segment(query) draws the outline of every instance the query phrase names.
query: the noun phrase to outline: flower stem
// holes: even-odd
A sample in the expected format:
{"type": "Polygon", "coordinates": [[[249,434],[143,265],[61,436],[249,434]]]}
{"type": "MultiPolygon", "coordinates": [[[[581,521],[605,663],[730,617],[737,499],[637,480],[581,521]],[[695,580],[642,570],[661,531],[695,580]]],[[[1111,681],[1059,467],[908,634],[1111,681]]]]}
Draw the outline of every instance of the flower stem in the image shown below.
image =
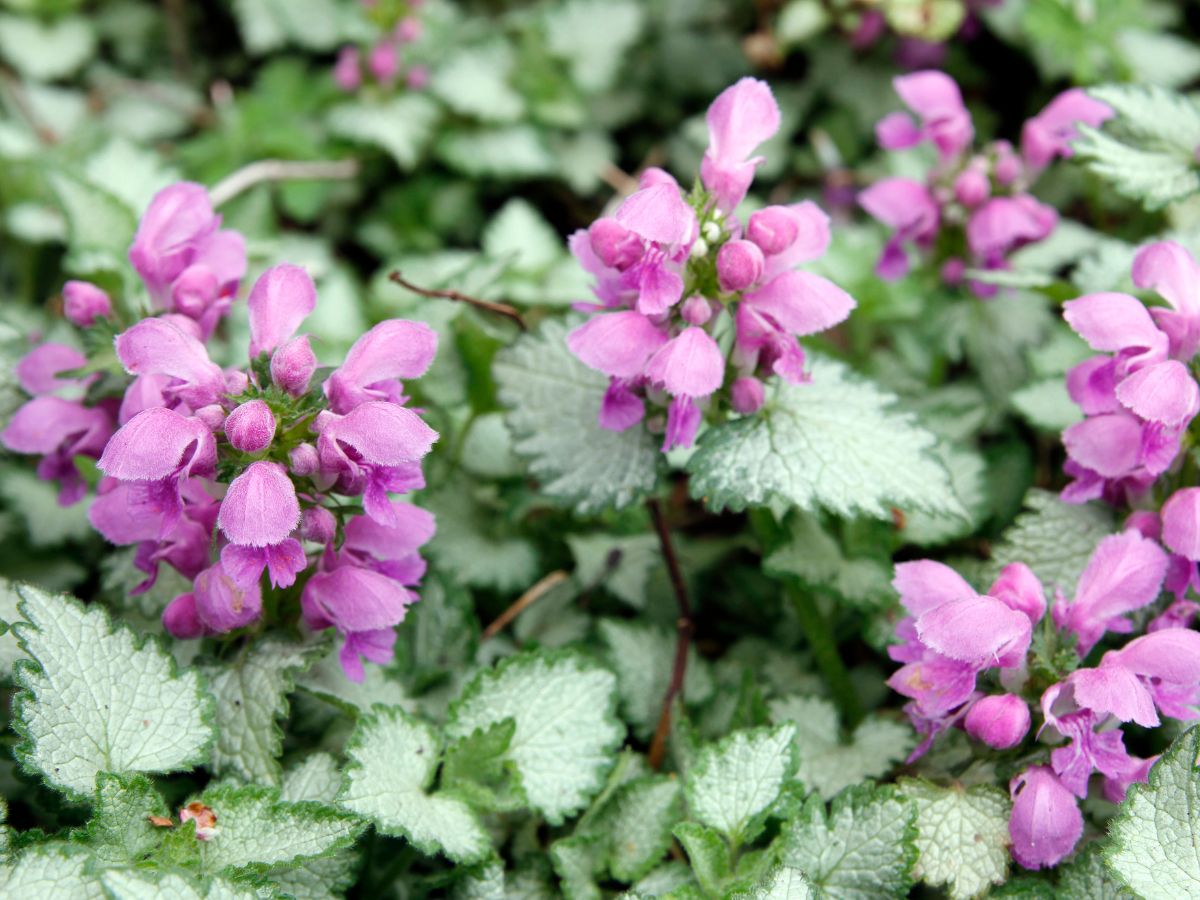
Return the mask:
{"type": "Polygon", "coordinates": [[[399,271],[394,271],[389,274],[389,280],[412,292],[424,297],[446,299],[467,304],[483,310],[503,316],[514,322],[523,332],[529,329],[519,309],[509,304],[489,301],[453,290],[446,290],[422,288],[405,279],[399,271]]]}
{"type": "Polygon", "coordinates": [[[815,663],[828,684],[833,699],[847,728],[854,728],[863,719],[864,711],[844,663],[838,651],[836,639],[829,621],[819,608],[813,595],[795,584],[788,584],[787,593],[793,604],[802,629],[812,651],[815,663]]]}
{"type": "Polygon", "coordinates": [[[650,498],[646,503],[654,524],[677,602],[679,614],[676,624],[676,646],[671,676],[663,702],[660,716],[648,755],[649,764],[656,770],[661,767],[665,755],[667,738],[671,727],[672,708],[676,696],[682,698],[691,636],[694,628],[688,594],[661,505],[656,498],[650,498]]]}

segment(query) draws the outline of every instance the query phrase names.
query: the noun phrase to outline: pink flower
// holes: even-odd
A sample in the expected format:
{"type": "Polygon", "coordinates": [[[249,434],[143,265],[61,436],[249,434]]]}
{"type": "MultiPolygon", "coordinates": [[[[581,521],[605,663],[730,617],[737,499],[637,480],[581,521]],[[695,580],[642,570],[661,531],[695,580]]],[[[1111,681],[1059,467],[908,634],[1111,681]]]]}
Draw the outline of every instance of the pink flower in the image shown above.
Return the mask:
{"type": "Polygon", "coordinates": [[[329,375],[323,388],[334,413],[347,414],[362,403],[384,399],[398,401],[402,396],[399,379],[418,378],[427,371],[437,351],[437,335],[427,324],[404,320],[386,320],[373,327],[354,343],[341,366],[329,375]]]}
{"type": "Polygon", "coordinates": [[[1106,631],[1128,633],[1132,627],[1125,615],[1152,603],[1158,596],[1167,569],[1167,556],[1157,544],[1133,530],[1103,538],[1091,556],[1077,584],[1073,601],[1068,602],[1061,594],[1053,607],[1054,622],[1058,627],[1075,633],[1079,640],[1078,650],[1081,656],[1086,655],[1106,631]]]}
{"type": "Polygon", "coordinates": [[[762,157],[749,158],[754,149],[777,132],[780,124],[780,112],[769,86],[764,82],[750,78],[744,78],[725,90],[714,100],[707,113],[710,142],[701,165],[701,177],[706,188],[714,194],[718,207],[725,212],[731,212],[744,198],[762,157]]]}
{"type": "Polygon", "coordinates": [[[1034,869],[1054,866],[1072,852],[1082,834],[1083,820],[1074,796],[1061,783],[1051,769],[1045,766],[1035,766],[1024,771],[1010,782],[1010,791],[1013,801],[1009,828],[1012,841],[1012,855],[1023,868],[1034,869]]]}
{"type": "Polygon", "coordinates": [[[273,351],[291,338],[304,320],[315,308],[317,298],[315,285],[306,271],[298,266],[283,264],[267,269],[254,284],[247,301],[250,321],[250,357],[256,357],[261,353],[273,351]]]}
{"type": "Polygon", "coordinates": [[[1114,115],[1112,109],[1105,104],[1090,97],[1082,89],[1074,88],[1061,93],[1036,116],[1026,122],[1022,133],[1021,144],[1022,153],[1028,165],[1036,169],[1043,168],[1057,157],[1070,157],[1074,154],[1070,144],[1078,137],[1077,125],[1081,123],[1095,128],[1114,115]]]}
{"type": "Polygon", "coordinates": [[[333,71],[333,77],[336,84],[340,89],[348,93],[356,91],[361,85],[362,81],[361,59],[358,48],[351,46],[345,46],[339,51],[333,71]]]}
{"type": "Polygon", "coordinates": [[[683,330],[680,334],[666,342],[647,361],[644,372],[646,378],[653,384],[660,386],[673,396],[702,397],[710,395],[720,387],[724,376],[724,358],[715,341],[701,328],[693,326],[683,330]]]}
{"type": "Polygon", "coordinates": [[[984,697],[972,704],[964,719],[964,728],[971,737],[996,749],[1010,749],[1020,744],[1028,732],[1031,724],[1031,718],[1028,706],[1021,698],[1011,694],[984,697]]]}
{"type": "Polygon", "coordinates": [[[89,282],[71,280],[66,282],[63,288],[64,314],[71,323],[82,328],[88,328],[95,324],[97,319],[106,319],[112,316],[112,307],[111,300],[105,292],[89,282]]]}
{"type": "Polygon", "coordinates": [[[116,337],[116,354],[128,373],[135,375],[159,375],[172,379],[163,389],[164,396],[174,397],[195,409],[216,402],[226,393],[225,376],[219,367],[211,361],[203,344],[197,338],[166,318],[147,318],[116,337]]]}
{"type": "Polygon", "coordinates": [[[0,435],[3,445],[13,452],[42,455],[37,471],[39,478],[60,483],[59,504],[67,507],[81,500],[86,492],[86,483],[75,466],[74,459],[77,455],[100,457],[112,431],[113,425],[110,415],[102,409],[86,407],[81,403],[52,396],[39,396],[29,401],[18,409],[0,435]]]}
{"type": "Polygon", "coordinates": [[[87,364],[87,357],[77,349],[62,344],[47,342],[37,346],[19,360],[13,370],[19,384],[29,395],[37,396],[71,390],[77,397],[92,379],[64,378],[57,377],[62,373],[82,368],[87,364]]]}
{"type": "Polygon", "coordinates": [[[221,504],[217,524],[230,543],[222,552],[222,562],[237,583],[244,586],[255,583],[264,569],[269,570],[273,584],[282,588],[294,583],[296,574],[306,566],[306,560],[298,541],[290,537],[300,522],[300,508],[292,482],[283,466],[276,462],[259,461],[251,464],[232,481],[221,504]]]}
{"type": "Polygon", "coordinates": [[[417,585],[425,572],[425,563],[418,554],[418,549],[433,537],[436,527],[433,515],[427,511],[408,503],[392,501],[395,525],[383,525],[368,516],[356,516],[347,521],[342,551],[345,556],[364,568],[371,568],[407,586],[417,585]]]}
{"type": "Polygon", "coordinates": [[[881,146],[889,150],[907,148],[928,140],[934,143],[943,161],[952,159],[969,147],[974,137],[973,126],[957,84],[948,76],[941,72],[929,70],[916,72],[893,79],[893,86],[903,101],[918,117],[919,124],[903,113],[894,113],[887,116],[877,125],[876,132],[881,146]]]}
{"type": "Polygon", "coordinates": [[[904,244],[913,243],[921,249],[930,246],[938,231],[941,213],[938,203],[925,185],[906,178],[887,178],[876,183],[860,193],[858,199],[861,206],[876,220],[893,229],[893,234],[885,247],[876,267],[876,273],[885,280],[895,280],[907,274],[909,266],[904,244]]]}

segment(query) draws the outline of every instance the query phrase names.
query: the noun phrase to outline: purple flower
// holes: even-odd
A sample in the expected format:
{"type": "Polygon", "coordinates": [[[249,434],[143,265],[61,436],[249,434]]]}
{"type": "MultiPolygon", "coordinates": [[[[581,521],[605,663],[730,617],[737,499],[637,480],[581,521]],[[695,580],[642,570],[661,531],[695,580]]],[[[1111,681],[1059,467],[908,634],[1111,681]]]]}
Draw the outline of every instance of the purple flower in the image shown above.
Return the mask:
{"type": "Polygon", "coordinates": [[[904,248],[906,244],[913,243],[919,248],[928,248],[938,233],[941,214],[939,204],[925,185],[907,178],[887,178],[876,183],[860,193],[858,199],[861,206],[876,220],[893,229],[893,234],[885,247],[876,267],[876,274],[887,281],[903,277],[909,270],[909,261],[904,248]]]}
{"type": "Polygon", "coordinates": [[[743,78],[720,94],[710,106],[706,117],[711,141],[701,163],[701,177],[705,186],[715,196],[718,208],[730,213],[743,199],[753,179],[755,170],[763,158],[749,156],[755,149],[779,130],[780,112],[769,86],[764,82],[750,78],[743,78]]]}
{"type": "Polygon", "coordinates": [[[425,510],[408,503],[392,501],[395,525],[387,526],[367,516],[355,516],[347,521],[342,553],[357,565],[375,570],[406,586],[417,585],[425,571],[425,563],[416,551],[433,537],[436,527],[433,515],[425,510]]]}
{"type": "Polygon", "coordinates": [[[88,408],[81,403],[52,396],[39,396],[29,401],[18,409],[0,435],[0,440],[8,449],[19,453],[36,454],[42,457],[37,470],[40,479],[59,482],[60,488],[58,503],[63,506],[69,506],[81,500],[86,492],[86,483],[75,466],[74,459],[77,455],[100,457],[112,432],[113,425],[110,415],[101,408],[88,408]]]}
{"type": "Polygon", "coordinates": [[[973,738],[996,749],[1010,749],[1018,745],[1028,733],[1031,723],[1031,717],[1028,706],[1022,699],[1012,694],[982,697],[972,704],[964,720],[964,730],[973,738]]]}
{"type": "Polygon", "coordinates": [[[236,582],[244,586],[256,582],[264,569],[268,569],[273,585],[285,588],[294,582],[296,574],[307,565],[300,543],[290,536],[300,523],[300,509],[294,486],[284,467],[276,462],[259,461],[251,464],[232,481],[221,504],[217,525],[230,543],[222,552],[222,562],[236,582]]]}
{"type": "Polygon", "coordinates": [[[87,385],[88,381],[74,378],[58,378],[61,373],[82,368],[87,364],[87,357],[77,349],[61,344],[49,342],[37,346],[18,361],[13,371],[22,389],[32,396],[72,391],[78,396],[87,385]]]}
{"type": "Polygon", "coordinates": [[[344,639],[339,658],[345,674],[351,680],[361,682],[365,675],[360,656],[382,665],[390,662],[395,637],[393,628],[404,619],[407,608],[417,598],[398,582],[378,572],[353,565],[343,565],[326,572],[320,572],[312,576],[305,587],[301,601],[304,620],[309,627],[317,630],[335,626],[344,639]]]}
{"type": "Polygon", "coordinates": [[[233,410],[224,420],[224,431],[231,445],[238,451],[252,454],[261,452],[270,446],[276,432],[276,421],[267,403],[259,398],[242,404],[233,410]]]}
{"type": "Polygon", "coordinates": [[[1080,123],[1095,127],[1114,116],[1112,109],[1105,104],[1092,98],[1080,89],[1074,88],[1061,93],[1036,116],[1026,122],[1022,133],[1021,144],[1022,153],[1028,165],[1036,169],[1043,168],[1057,157],[1070,157],[1074,154],[1070,144],[1078,137],[1077,127],[1080,123]]]}
{"type": "Polygon", "coordinates": [[[226,392],[226,379],[221,369],[210,360],[203,343],[174,322],[164,318],[146,318],[116,337],[115,345],[118,358],[129,374],[166,376],[171,379],[163,389],[163,395],[176,398],[194,409],[217,402],[226,392]]]}
{"type": "Polygon", "coordinates": [[[312,350],[308,336],[304,335],[287,341],[272,354],[270,362],[270,372],[273,383],[293,396],[299,396],[307,392],[312,377],[317,367],[317,360],[312,350]]]}
{"type": "Polygon", "coordinates": [[[306,271],[298,266],[283,264],[267,269],[256,281],[247,300],[250,323],[250,357],[255,357],[264,352],[271,352],[285,343],[293,336],[305,318],[315,309],[317,297],[314,283],[306,271]]]}
{"type": "Polygon", "coordinates": [[[1053,614],[1056,626],[1077,634],[1079,654],[1084,657],[1106,631],[1128,633],[1132,627],[1125,615],[1152,603],[1158,596],[1167,569],[1167,556],[1155,542],[1133,530],[1103,538],[1091,556],[1077,584],[1074,597],[1069,603],[1061,594],[1054,605],[1053,614]]]}
{"type": "Polygon", "coordinates": [[[425,323],[402,320],[386,320],[373,327],[354,343],[342,365],[328,376],[323,388],[334,413],[345,414],[367,401],[383,400],[400,401],[403,397],[399,379],[418,378],[427,371],[437,351],[437,334],[425,323]]]}
{"type": "Polygon", "coordinates": [[[156,305],[169,311],[175,309],[174,286],[187,271],[182,293],[186,294],[203,280],[215,285],[215,291],[205,302],[181,311],[198,321],[204,334],[209,334],[219,318],[228,308],[238,283],[245,273],[246,263],[244,240],[236,231],[220,230],[221,218],[214,214],[206,188],[198,184],[181,182],[169,186],[156,194],[141,220],[129,253],[130,262],[141,277],[156,305]]]}
{"type": "Polygon", "coordinates": [[[928,139],[933,143],[943,161],[953,159],[971,145],[974,135],[970,114],[966,110],[957,84],[944,73],[930,70],[913,73],[893,79],[893,86],[905,104],[919,118],[919,124],[904,113],[891,113],[877,124],[876,133],[881,146],[889,150],[912,147],[928,139]]]}
{"type": "Polygon", "coordinates": [[[1017,862],[1026,869],[1036,869],[1054,866],[1072,852],[1082,834],[1083,820],[1075,798],[1048,766],[1033,766],[1015,777],[1009,785],[1013,803],[1009,828],[1012,841],[1012,853],[1017,862]]]}
{"type": "Polygon", "coordinates": [[[107,294],[99,288],[88,282],[71,280],[66,282],[63,288],[64,315],[72,324],[82,328],[88,328],[94,325],[97,319],[108,319],[112,314],[112,304],[107,294]]]}
{"type": "Polygon", "coordinates": [[[362,81],[361,60],[358,48],[351,46],[345,46],[339,51],[333,71],[333,77],[336,85],[345,92],[355,92],[361,85],[362,81]]]}

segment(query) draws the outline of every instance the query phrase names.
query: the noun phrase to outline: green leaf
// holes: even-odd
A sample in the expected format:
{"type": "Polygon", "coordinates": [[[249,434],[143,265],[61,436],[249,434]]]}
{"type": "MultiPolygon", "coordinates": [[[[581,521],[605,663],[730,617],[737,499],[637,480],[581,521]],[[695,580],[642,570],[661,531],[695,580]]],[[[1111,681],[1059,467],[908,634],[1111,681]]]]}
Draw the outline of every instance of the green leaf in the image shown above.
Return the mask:
{"type": "Polygon", "coordinates": [[[489,122],[510,122],[518,120],[524,111],[524,99],[509,83],[514,64],[513,53],[508,45],[500,40],[458,51],[441,61],[430,82],[429,90],[455,112],[489,122]]]}
{"type": "Polygon", "coordinates": [[[987,571],[989,578],[995,578],[1003,566],[1013,562],[1025,562],[1050,593],[1057,587],[1069,594],[1100,539],[1112,532],[1114,525],[1111,512],[1096,504],[1081,505],[1065,503],[1047,491],[1031,489],[1024,500],[1027,511],[1020,514],[993,549],[991,564],[987,571]]]}
{"type": "Polygon", "coordinates": [[[47,173],[48,181],[67,221],[70,249],[74,255],[92,254],[101,261],[96,268],[117,268],[123,263],[136,229],[136,216],[124,203],[106,189],[86,181],[64,170],[54,170],[47,173]]]}
{"type": "Polygon", "coordinates": [[[216,775],[233,774],[246,781],[275,785],[280,783],[282,770],[278,758],[282,751],[283,734],[278,722],[288,715],[288,696],[295,687],[294,676],[325,650],[321,644],[302,645],[277,638],[258,641],[249,651],[231,660],[222,660],[203,667],[215,704],[216,739],[212,749],[212,767],[216,775]]]}
{"type": "Polygon", "coordinates": [[[780,511],[794,506],[810,510],[824,508],[843,516],[863,514],[880,518],[891,516],[891,507],[966,515],[952,489],[948,473],[930,453],[936,440],[909,416],[891,409],[896,398],[850,373],[843,364],[817,357],[811,366],[812,382],[801,385],[778,384],[758,414],[741,418],[706,431],[688,465],[693,496],[704,499],[711,509],[740,511],[749,506],[771,506],[780,511]]]}
{"type": "Polygon", "coordinates": [[[730,847],[717,831],[695,822],[684,822],[675,827],[674,834],[686,852],[694,874],[702,889],[709,894],[715,894],[719,889],[720,885],[730,877],[732,866],[730,847]]]}
{"type": "Polygon", "coordinates": [[[1083,419],[1082,413],[1070,398],[1066,388],[1065,380],[1061,375],[1036,381],[1011,394],[1011,401],[1016,411],[1035,427],[1045,431],[1058,432],[1083,419]]]}
{"type": "Polygon", "coordinates": [[[967,518],[958,513],[931,513],[916,509],[907,514],[900,534],[904,541],[922,546],[933,546],[970,535],[981,523],[990,510],[986,466],[979,453],[957,444],[941,441],[934,450],[935,457],[941,461],[950,477],[951,486],[963,509],[967,511],[967,518]]]}
{"type": "MultiPolygon", "coordinates": [[[[6,508],[19,515],[25,527],[26,536],[33,547],[57,547],[68,541],[86,539],[94,530],[87,518],[87,506],[83,503],[61,508],[57,502],[57,487],[52,483],[39,479],[29,470],[21,468],[0,472],[0,496],[4,499],[6,508]]],[[[63,560],[64,565],[71,561],[63,560]]]]}
{"type": "MultiPolygon", "coordinates": [[[[664,628],[650,623],[605,619],[598,624],[598,631],[608,647],[607,660],[617,675],[622,717],[631,724],[635,734],[644,739],[652,734],[660,716],[663,700],[673,671],[676,635],[664,628]]],[[[707,662],[700,658],[693,647],[689,647],[683,694],[688,704],[702,703],[712,695],[713,685],[707,662]]]]}
{"type": "Polygon", "coordinates": [[[601,871],[603,852],[599,839],[592,836],[577,835],[555,841],[549,848],[550,861],[559,877],[563,897],[567,900],[601,900],[602,894],[595,881],[596,875],[601,871]]]}
{"type": "Polygon", "coordinates": [[[125,774],[181,771],[204,761],[212,735],[210,702],[195,671],[177,674],[174,660],[154,643],[138,642],[127,628],[114,629],[105,610],[95,606],[86,609],[74,599],[52,595],[31,586],[20,586],[22,622],[14,626],[23,648],[37,664],[20,663],[16,680],[22,689],[16,698],[14,723],[22,739],[15,752],[25,769],[42,772],[48,783],[76,797],[90,797],[97,773],[125,774]]]}
{"type": "Polygon", "coordinates": [[[886,896],[903,897],[913,882],[911,872],[917,858],[916,806],[892,788],[853,787],[836,796],[828,813],[820,799],[810,797],[800,814],[784,830],[781,861],[806,873],[817,897],[841,900],[869,900],[886,896]]]}
{"type": "Polygon", "coordinates": [[[104,895],[111,900],[157,900],[167,896],[175,900],[255,900],[262,895],[251,887],[233,883],[224,879],[210,879],[204,886],[190,881],[178,873],[157,874],[146,871],[112,869],[103,872],[100,879],[104,888],[104,895]]]}
{"type": "Polygon", "coordinates": [[[1195,148],[1200,145],[1200,107],[1190,99],[1161,87],[1149,85],[1109,86],[1091,88],[1089,93],[1112,107],[1117,114],[1116,120],[1106,124],[1103,131],[1083,125],[1077,126],[1081,136],[1073,145],[1078,155],[1092,171],[1112,184],[1117,191],[1153,209],[1187,197],[1200,190],[1200,173],[1194,157],[1195,148]]]}
{"type": "Polygon", "coordinates": [[[792,696],[770,702],[769,706],[772,722],[794,724],[797,763],[796,778],[808,789],[818,792],[823,799],[829,800],[846,787],[885,775],[909,753],[915,741],[912,728],[907,724],[877,715],[869,716],[857,726],[849,742],[842,743],[837,711],[830,701],[814,697],[792,696]]]}
{"type": "Polygon", "coordinates": [[[645,776],[623,784],[612,797],[603,814],[601,828],[609,834],[608,866],[615,880],[627,883],[634,882],[648,874],[669,850],[674,826],[681,816],[681,793],[677,780],[661,776],[645,776]]]}
{"type": "Polygon", "coordinates": [[[565,817],[581,809],[600,788],[615,759],[613,752],[625,735],[613,712],[616,704],[616,678],[576,651],[522,653],[503,660],[495,669],[482,671],[469,683],[450,710],[446,730],[450,738],[461,738],[511,717],[516,729],[506,755],[514,764],[528,804],[553,824],[560,824],[565,817]]]}
{"type": "Polygon", "coordinates": [[[602,586],[635,609],[642,609],[646,603],[648,581],[652,570],[663,561],[657,537],[651,533],[625,537],[599,533],[584,535],[567,535],[566,540],[576,564],[575,578],[584,587],[602,586]]]}
{"type": "Polygon", "coordinates": [[[329,652],[296,679],[298,687],[355,715],[368,712],[377,704],[400,706],[405,708],[414,707],[415,703],[391,671],[380,666],[365,665],[365,676],[363,682],[353,682],[346,678],[338,659],[338,653],[336,649],[329,652]]]}
{"type": "Polygon", "coordinates": [[[91,856],[87,849],[78,845],[55,842],[29,846],[13,860],[0,866],[0,896],[15,898],[53,898],[57,900],[106,900],[106,895],[97,876],[86,871],[91,856]]]}
{"type": "Polygon", "coordinates": [[[360,720],[346,750],[350,763],[339,801],[346,808],[369,819],[382,833],[406,838],[425,854],[442,853],[455,862],[462,864],[480,861],[492,852],[491,840],[468,805],[457,798],[429,791],[438,764],[439,742],[434,730],[397,707],[380,707],[360,720]]]}
{"type": "Polygon", "coordinates": [[[966,900],[984,893],[991,885],[1003,883],[1008,870],[1010,840],[1008,826],[1011,803],[1005,791],[984,784],[965,789],[959,786],[943,788],[923,780],[902,779],[901,791],[916,804],[918,858],[914,876],[933,886],[945,886],[952,900],[966,900]]]}
{"type": "Polygon", "coordinates": [[[5,15],[0,17],[0,54],[22,75],[40,81],[56,80],[72,75],[94,55],[96,44],[94,27],[88,19],[81,16],[59,18],[52,23],[43,22],[31,17],[5,15]]]}
{"type": "Polygon", "coordinates": [[[831,590],[850,603],[866,607],[878,607],[882,601],[892,597],[890,565],[882,559],[858,557],[848,558],[840,544],[822,525],[818,516],[794,510],[787,519],[788,540],[770,553],[764,562],[764,571],[774,576],[794,576],[810,587],[822,590],[831,590]]]}
{"type": "Polygon", "coordinates": [[[1158,85],[1168,88],[1182,88],[1193,82],[1200,73],[1200,51],[1192,41],[1169,32],[1130,27],[1117,35],[1117,44],[1123,56],[1133,71],[1132,81],[1158,85]]]}
{"type": "Polygon", "coordinates": [[[507,261],[513,270],[528,273],[542,271],[565,255],[562,239],[536,208],[526,200],[518,197],[508,201],[487,224],[482,235],[482,247],[486,255],[498,261],[507,261]]]}
{"type": "Polygon", "coordinates": [[[566,62],[577,85],[588,92],[599,92],[612,87],[627,52],[638,38],[643,25],[643,10],[634,0],[569,0],[550,8],[545,17],[547,47],[566,62]]]}
{"type": "Polygon", "coordinates": [[[388,152],[402,171],[407,171],[415,166],[433,132],[438,115],[438,108],[429,98],[414,94],[407,94],[398,98],[379,103],[357,102],[342,104],[330,111],[328,122],[331,132],[352,141],[380,147],[388,152]]]}
{"type": "Polygon", "coordinates": [[[1200,893],[1200,845],[1197,841],[1197,811],[1200,807],[1200,774],[1197,770],[1197,758],[1200,753],[1200,726],[1194,726],[1174,741],[1150,771],[1148,784],[1132,784],[1119,812],[1109,824],[1109,845],[1105,853],[1106,861],[1130,889],[1147,900],[1155,900],[1194,896],[1200,893]]]}
{"type": "Polygon", "coordinates": [[[281,799],[288,802],[314,801],[325,803],[334,803],[342,783],[342,778],[336,759],[327,753],[317,752],[309,756],[301,763],[284,772],[280,794],[281,799]]]}
{"type": "Polygon", "coordinates": [[[522,336],[515,344],[495,355],[494,370],[500,402],[510,409],[506,420],[515,437],[514,450],[530,459],[530,472],[541,480],[541,492],[573,506],[578,514],[595,513],[609,506],[623,507],[639,500],[655,486],[661,461],[653,439],[643,428],[633,428],[619,433],[600,428],[596,417],[609,379],[583,365],[566,347],[566,334],[578,320],[547,320],[536,333],[522,336]]]}
{"type": "Polygon", "coordinates": [[[441,781],[443,787],[468,800],[477,808],[503,809],[514,806],[506,783],[512,766],[503,756],[511,744],[516,728],[516,722],[509,717],[486,728],[479,729],[457,741],[447,749],[443,766],[441,781]]]}
{"type": "Polygon", "coordinates": [[[497,535],[488,526],[499,518],[485,511],[483,504],[475,503],[461,482],[453,487],[426,494],[422,503],[437,517],[437,533],[425,548],[440,570],[449,574],[457,583],[470,587],[489,587],[502,592],[513,592],[528,588],[537,577],[538,561],[535,546],[525,537],[497,535]]]}
{"type": "Polygon", "coordinates": [[[801,870],[786,866],[777,866],[770,871],[761,884],[748,891],[738,891],[729,895],[727,900],[809,900],[813,895],[813,890],[807,878],[801,870]]]}
{"type": "Polygon", "coordinates": [[[447,165],[465,175],[475,177],[527,178],[551,174],[555,170],[556,162],[537,131],[529,125],[517,125],[454,131],[445,134],[437,145],[437,153],[447,165]]]}
{"type": "Polygon", "coordinates": [[[150,823],[148,816],[169,816],[164,800],[152,783],[143,776],[123,778],[102,773],[97,776],[97,784],[93,819],[88,825],[84,836],[91,850],[96,857],[112,864],[135,864],[160,845],[164,831],[150,823]]]}
{"type": "Polygon", "coordinates": [[[160,156],[123,138],[114,137],[87,160],[86,173],[89,181],[93,184],[103,186],[131,210],[138,211],[145,209],[158,191],[181,178],[178,171],[164,164],[160,156]]]}
{"type": "Polygon", "coordinates": [[[258,786],[235,787],[226,785],[207,790],[200,799],[216,814],[217,834],[200,843],[202,869],[211,873],[227,873],[245,869],[260,871],[273,866],[291,865],[301,861],[328,856],[352,844],[363,827],[357,820],[322,804],[310,802],[295,803],[282,801],[277,790],[258,786]]]}
{"type": "Polygon", "coordinates": [[[0,577],[0,621],[7,626],[0,636],[0,680],[7,680],[12,677],[16,662],[26,656],[18,643],[17,637],[11,628],[11,624],[21,619],[18,607],[20,597],[15,586],[6,578],[0,577]]]}
{"type": "Polygon", "coordinates": [[[795,767],[793,741],[796,726],[785,724],[771,729],[761,728],[734,732],[719,742],[702,748],[688,769],[685,784],[687,806],[693,818],[725,835],[737,846],[748,841],[757,834],[765,818],[787,785],[795,767]]]}
{"type": "Polygon", "coordinates": [[[262,55],[290,44],[295,44],[311,50],[331,50],[341,40],[340,16],[336,0],[233,0],[244,45],[252,55],[262,55]]]}
{"type": "Polygon", "coordinates": [[[1057,896],[1059,900],[1135,900],[1136,896],[1122,886],[1117,878],[1105,864],[1101,842],[1093,841],[1075,855],[1071,861],[1058,869],[1059,878],[1057,896]]]}

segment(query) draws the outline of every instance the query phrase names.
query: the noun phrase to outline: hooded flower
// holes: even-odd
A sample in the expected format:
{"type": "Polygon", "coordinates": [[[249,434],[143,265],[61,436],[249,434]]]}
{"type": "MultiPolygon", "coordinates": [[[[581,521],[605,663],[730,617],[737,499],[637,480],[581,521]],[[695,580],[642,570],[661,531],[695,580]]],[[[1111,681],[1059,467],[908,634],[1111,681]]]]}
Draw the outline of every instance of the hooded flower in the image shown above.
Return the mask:
{"type": "Polygon", "coordinates": [[[905,246],[911,243],[920,248],[928,248],[938,233],[940,218],[940,206],[925,185],[907,178],[888,178],[878,182],[863,191],[858,198],[860,205],[876,220],[893,229],[893,233],[886,245],[876,267],[876,274],[887,281],[902,278],[909,271],[909,262],[905,246]]]}
{"type": "Polygon", "coordinates": [[[273,351],[288,341],[295,333],[303,321],[315,308],[317,299],[315,285],[306,271],[298,266],[283,264],[267,269],[254,284],[247,301],[250,323],[250,357],[256,357],[261,353],[273,351]]]}
{"type": "Polygon", "coordinates": [[[112,433],[113,424],[110,415],[102,409],[85,407],[82,403],[53,396],[39,396],[29,401],[18,409],[0,435],[0,440],[8,449],[19,453],[36,454],[42,457],[38,467],[38,476],[44,480],[56,481],[60,484],[59,505],[68,506],[80,501],[86,492],[86,483],[73,462],[77,455],[99,458],[112,433]]]}
{"type": "Polygon", "coordinates": [[[711,141],[701,164],[701,177],[706,188],[714,194],[718,206],[722,211],[731,212],[743,199],[753,179],[755,170],[764,157],[749,157],[758,146],[776,133],[780,125],[780,112],[769,86],[764,82],[750,78],[743,78],[720,94],[709,108],[706,118],[711,141]]]}
{"type": "Polygon", "coordinates": [[[1026,770],[1014,778],[1009,785],[1013,803],[1009,826],[1013,856],[1020,865],[1028,869],[1037,869],[1054,866],[1073,851],[1082,834],[1083,820],[1074,796],[1065,788],[1051,769],[1045,766],[1035,766],[1026,770]]]}
{"type": "Polygon", "coordinates": [[[373,327],[354,343],[341,366],[329,375],[324,384],[324,390],[333,412],[344,415],[366,402],[376,400],[400,401],[403,397],[399,379],[418,378],[427,371],[437,351],[437,335],[427,324],[403,320],[387,320],[373,327]]]}
{"type": "Polygon", "coordinates": [[[974,135],[970,114],[966,110],[957,84],[948,76],[941,72],[929,70],[916,72],[893,79],[894,88],[905,104],[918,117],[919,123],[903,113],[892,113],[879,122],[876,131],[880,145],[889,150],[912,147],[928,139],[934,144],[943,160],[953,159],[971,145],[974,135]]]}
{"type": "Polygon", "coordinates": [[[1027,164],[1036,169],[1043,168],[1057,157],[1070,157],[1074,154],[1070,144],[1078,137],[1077,126],[1082,123],[1095,128],[1113,116],[1113,110],[1105,104],[1092,98],[1081,89],[1073,88],[1061,93],[1036,116],[1025,123],[1021,139],[1021,150],[1027,164]]]}

